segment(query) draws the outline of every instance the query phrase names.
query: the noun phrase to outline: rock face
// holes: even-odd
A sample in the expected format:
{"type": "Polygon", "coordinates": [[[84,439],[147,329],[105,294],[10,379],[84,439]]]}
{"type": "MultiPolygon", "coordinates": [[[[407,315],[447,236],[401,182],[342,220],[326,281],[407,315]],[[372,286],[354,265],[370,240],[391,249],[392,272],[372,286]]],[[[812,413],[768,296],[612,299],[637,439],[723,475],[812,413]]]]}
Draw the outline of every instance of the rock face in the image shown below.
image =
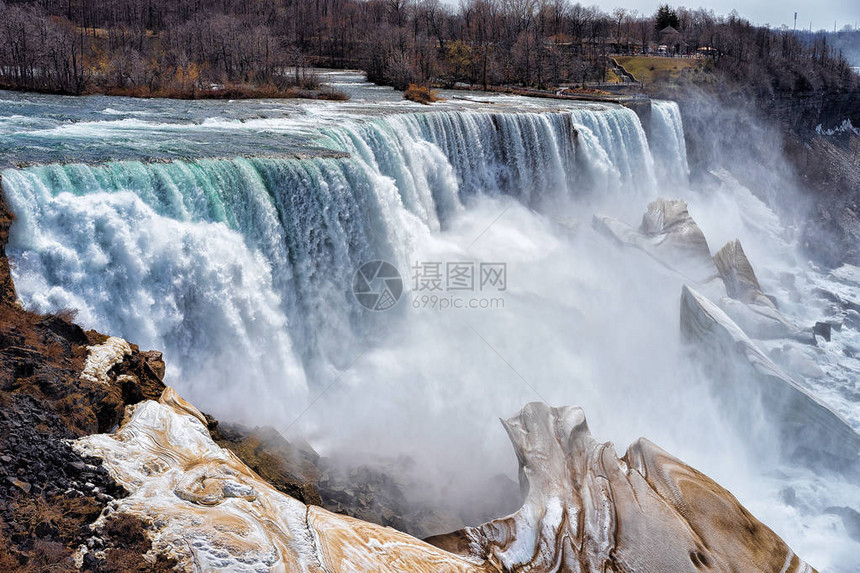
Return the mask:
{"type": "MultiPolygon", "coordinates": [[[[86,333],[63,316],[41,316],[0,302],[0,571],[19,571],[74,570],[73,551],[96,535],[89,528],[111,499],[125,495],[96,459],[83,457],[72,450],[67,441],[94,432],[107,431],[122,420],[126,405],[160,393],[163,386],[153,370],[159,368],[160,353],[143,353],[123,341],[130,351],[97,379],[82,378],[81,373],[90,354],[86,347],[100,347],[106,338],[94,332],[86,333]]],[[[99,556],[81,564],[84,570],[118,571],[157,570],[170,562],[147,563],[142,557],[150,547],[145,535],[130,547],[129,536],[123,533],[112,538],[108,533],[98,538],[99,556]]]]}
{"type": "Polygon", "coordinates": [[[503,423],[513,443],[520,465],[521,480],[529,492],[523,507],[514,514],[483,525],[428,539],[431,544],[466,557],[483,560],[499,571],[569,572],[698,571],[749,571],[800,572],[813,570],[792,552],[779,537],[749,514],[728,491],[643,438],[634,443],[622,458],[618,458],[610,444],[597,442],[590,434],[582,409],[570,407],[554,408],[534,402],[503,423]]]}
{"type": "Polygon", "coordinates": [[[168,388],[158,402],[146,401],[135,406],[117,433],[84,437],[73,445],[81,454],[98,457],[130,495],[113,503],[114,515],[129,516],[150,524],[149,533],[157,553],[177,561],[184,571],[242,568],[278,571],[547,571],[577,572],[690,571],[812,571],[778,536],[755,519],[722,487],[642,438],[619,460],[610,444],[600,444],[591,437],[581,408],[552,408],[540,403],[529,404],[516,416],[503,422],[520,460],[520,478],[529,491],[524,506],[516,514],[479,526],[422,541],[397,531],[307,505],[272,488],[237,458],[211,441],[204,416],[168,388]]]}
{"type": "Polygon", "coordinates": [[[740,301],[750,304],[759,304],[769,306],[774,306],[773,302],[763,294],[759,283],[752,266],[745,254],[739,240],[736,239],[727,243],[713,258],[720,275],[724,282],[729,296],[740,301]]]}
{"type": "Polygon", "coordinates": [[[638,231],[618,220],[608,216],[594,215],[593,226],[600,232],[622,245],[632,246],[642,250],[664,266],[676,272],[686,280],[698,283],[713,282],[718,273],[711,256],[707,241],[704,234],[689,214],[686,202],[680,199],[673,200],[660,198],[650,203],[638,231]]]}
{"type": "Polygon", "coordinates": [[[116,433],[87,436],[74,443],[76,451],[103,459],[112,476],[131,494],[115,503],[116,514],[133,516],[151,524],[150,533],[155,550],[177,560],[183,570],[213,570],[232,569],[301,572],[372,571],[486,571],[483,565],[441,550],[398,531],[332,513],[315,506],[307,505],[274,489],[230,452],[215,444],[208,433],[206,417],[168,387],[159,400],[139,403],[116,433]]]}
{"type": "Polygon", "coordinates": [[[251,469],[268,483],[280,491],[307,504],[322,505],[322,499],[313,485],[318,482],[320,472],[318,468],[319,456],[309,449],[301,449],[290,443],[279,433],[270,427],[247,428],[237,424],[220,423],[207,416],[207,425],[211,435],[216,444],[233,452],[251,469]]]}
{"type": "Polygon", "coordinates": [[[724,380],[717,392],[729,405],[744,404],[744,408],[735,409],[739,415],[747,416],[745,427],[752,427],[755,417],[761,413],[777,428],[780,446],[785,454],[812,467],[821,463],[844,469],[857,463],[860,455],[860,436],[839,416],[823,403],[808,393],[773,363],[727,314],[704,296],[685,286],[681,298],[681,329],[687,340],[697,345],[702,351],[703,359],[717,380],[724,380]],[[749,400],[755,400],[759,406],[754,408],[749,400]]]}
{"type": "Polygon", "coordinates": [[[774,300],[763,293],[750,261],[746,256],[740,241],[734,240],[727,243],[713,258],[721,279],[725,285],[728,296],[719,298],[719,307],[750,336],[757,339],[769,339],[788,338],[815,345],[815,339],[811,332],[802,330],[778,310],[774,300]]]}

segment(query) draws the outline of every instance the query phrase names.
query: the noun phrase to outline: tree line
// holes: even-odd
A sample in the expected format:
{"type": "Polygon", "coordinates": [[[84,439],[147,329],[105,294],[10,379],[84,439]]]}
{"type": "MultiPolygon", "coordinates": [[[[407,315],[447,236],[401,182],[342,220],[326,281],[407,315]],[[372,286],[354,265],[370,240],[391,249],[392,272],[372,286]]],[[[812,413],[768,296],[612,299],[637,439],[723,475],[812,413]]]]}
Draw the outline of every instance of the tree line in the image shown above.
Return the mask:
{"type": "Polygon", "coordinates": [[[462,0],[457,9],[433,0],[0,0],[0,87],[78,94],[92,92],[187,96],[242,87],[273,95],[295,87],[316,88],[311,66],[344,67],[364,69],[371,80],[404,89],[409,83],[485,87],[503,85],[546,88],[603,81],[612,54],[647,54],[664,39],[666,26],[671,26],[677,53],[707,56],[709,73],[751,85],[757,92],[854,89],[857,79],[844,57],[822,37],[809,39],[793,32],[754,26],[734,13],[718,17],[711,10],[662,7],[652,16],[620,8],[607,12],[566,0],[462,0]]]}

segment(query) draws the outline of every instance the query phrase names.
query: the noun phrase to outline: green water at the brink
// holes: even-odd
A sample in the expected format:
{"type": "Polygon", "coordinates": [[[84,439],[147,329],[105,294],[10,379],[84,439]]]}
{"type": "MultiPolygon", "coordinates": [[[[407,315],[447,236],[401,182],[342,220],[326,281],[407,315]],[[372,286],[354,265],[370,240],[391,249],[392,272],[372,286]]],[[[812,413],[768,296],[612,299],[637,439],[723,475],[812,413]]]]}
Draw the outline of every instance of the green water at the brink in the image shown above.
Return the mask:
{"type": "Polygon", "coordinates": [[[105,96],[63,96],[0,91],[0,168],[51,163],[100,163],[119,160],[163,161],[209,157],[312,155],[327,151],[315,138],[320,127],[338,127],[345,118],[364,119],[397,113],[424,111],[431,109],[492,109],[502,111],[586,107],[568,102],[486,94],[465,97],[456,93],[448,94],[448,101],[430,108],[403,100],[399,91],[367,83],[360,72],[328,71],[320,74],[326,84],[349,95],[349,102],[337,102],[289,99],[222,100],[187,100],[147,99],[105,96]]]}

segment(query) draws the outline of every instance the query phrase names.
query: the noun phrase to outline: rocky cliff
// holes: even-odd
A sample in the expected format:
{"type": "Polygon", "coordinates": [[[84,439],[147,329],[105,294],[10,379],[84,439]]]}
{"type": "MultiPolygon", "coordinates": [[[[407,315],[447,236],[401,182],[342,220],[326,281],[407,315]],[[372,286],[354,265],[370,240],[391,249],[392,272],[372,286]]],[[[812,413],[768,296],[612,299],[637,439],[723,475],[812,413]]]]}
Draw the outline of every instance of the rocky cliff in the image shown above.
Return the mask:
{"type": "Polygon", "coordinates": [[[860,119],[860,92],[827,93],[822,91],[814,92],[777,94],[767,100],[757,100],[747,94],[729,90],[724,93],[712,86],[704,88],[685,84],[681,86],[657,88],[655,95],[677,100],[682,114],[689,162],[694,180],[717,168],[727,168],[746,185],[754,190],[776,211],[797,223],[803,230],[803,247],[810,256],[831,268],[843,263],[860,264],[860,119]],[[770,177],[762,177],[769,170],[770,177]]]}

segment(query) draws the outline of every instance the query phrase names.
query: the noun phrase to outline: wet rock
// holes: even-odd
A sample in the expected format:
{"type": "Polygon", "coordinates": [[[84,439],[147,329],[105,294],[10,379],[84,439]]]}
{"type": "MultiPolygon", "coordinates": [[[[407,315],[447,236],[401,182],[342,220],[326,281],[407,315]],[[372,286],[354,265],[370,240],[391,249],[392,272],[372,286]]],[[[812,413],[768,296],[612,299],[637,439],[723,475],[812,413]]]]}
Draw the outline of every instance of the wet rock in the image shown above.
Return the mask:
{"type": "Polygon", "coordinates": [[[712,302],[685,285],[681,299],[681,332],[686,341],[694,346],[700,360],[706,365],[715,381],[719,381],[716,395],[730,405],[754,401],[760,408],[733,409],[729,412],[741,427],[754,427],[756,414],[747,414],[759,409],[767,419],[770,427],[777,429],[775,439],[779,442],[782,453],[792,460],[816,469],[821,464],[843,471],[856,463],[860,454],[860,436],[837,414],[821,401],[807,392],[771,361],[731,318],[712,302]]]}
{"type": "Polygon", "coordinates": [[[736,239],[727,243],[713,258],[716,267],[726,286],[728,296],[748,304],[754,304],[775,307],[773,301],[763,293],[753,268],[745,253],[739,240],[736,239]]]}
{"type": "Polygon", "coordinates": [[[534,402],[503,423],[519,459],[521,480],[528,493],[524,506],[514,514],[477,526],[426,539],[430,543],[448,551],[504,570],[538,572],[563,571],[631,573],[635,571],[687,572],[712,571],[789,571],[798,573],[811,570],[776,534],[749,514],[727,490],[642,437],[633,444],[622,458],[617,457],[611,444],[598,442],[591,436],[582,409],[570,407],[554,408],[534,402]]]}
{"type": "Polygon", "coordinates": [[[813,328],[813,332],[815,336],[820,336],[829,342],[831,339],[831,324],[826,322],[816,322],[813,328]]]}
{"type": "MultiPolygon", "coordinates": [[[[214,443],[206,430],[208,420],[198,411],[168,388],[158,402],[146,401],[129,409],[129,415],[114,437],[107,435],[85,436],[74,445],[82,453],[94,453],[107,462],[131,495],[118,501],[112,519],[121,519],[125,516],[149,524],[157,555],[168,554],[177,558],[183,570],[270,570],[273,562],[286,571],[448,571],[479,571],[468,561],[441,551],[401,532],[329,512],[317,506],[303,504],[268,485],[235,455],[214,443]],[[154,459],[166,471],[152,472],[133,460],[154,459]],[[240,543],[235,531],[243,531],[240,543]],[[218,523],[229,523],[231,527],[219,527],[218,523]]],[[[122,538],[135,538],[123,532],[122,538]]]]}
{"type": "Polygon", "coordinates": [[[319,477],[319,471],[315,464],[320,456],[308,448],[298,448],[285,439],[280,433],[270,427],[260,427],[252,429],[236,424],[219,423],[208,416],[207,421],[210,433],[217,444],[228,449],[238,456],[245,464],[256,472],[275,488],[307,504],[322,505],[322,501],[314,486],[319,477]]]}
{"type": "MultiPolygon", "coordinates": [[[[810,571],[776,534],[752,517],[725,489],[642,438],[631,446],[623,459],[617,459],[610,444],[599,444],[590,436],[581,409],[529,404],[520,414],[504,422],[516,450],[528,496],[521,511],[482,526],[428,539],[436,548],[404,533],[300,503],[270,487],[234,455],[213,443],[205,431],[207,419],[169,388],[159,402],[147,401],[132,408],[116,436],[88,436],[75,443],[79,452],[100,456],[132,494],[117,503],[111,519],[133,518],[151,527],[154,555],[171,554],[183,569],[268,569],[273,560],[288,570],[475,572],[530,570],[534,572],[565,571],[631,573],[635,571],[736,571],[759,570],[810,571]],[[150,472],[132,460],[156,458],[166,471],[150,472]],[[238,544],[233,533],[236,529],[247,532],[238,544]],[[161,438],[166,432],[173,438],[167,443],[161,438]],[[231,529],[215,525],[230,522],[231,529]]],[[[122,530],[114,534],[136,540],[141,534],[122,530]]],[[[369,501],[357,487],[351,493],[369,501]]]]}

